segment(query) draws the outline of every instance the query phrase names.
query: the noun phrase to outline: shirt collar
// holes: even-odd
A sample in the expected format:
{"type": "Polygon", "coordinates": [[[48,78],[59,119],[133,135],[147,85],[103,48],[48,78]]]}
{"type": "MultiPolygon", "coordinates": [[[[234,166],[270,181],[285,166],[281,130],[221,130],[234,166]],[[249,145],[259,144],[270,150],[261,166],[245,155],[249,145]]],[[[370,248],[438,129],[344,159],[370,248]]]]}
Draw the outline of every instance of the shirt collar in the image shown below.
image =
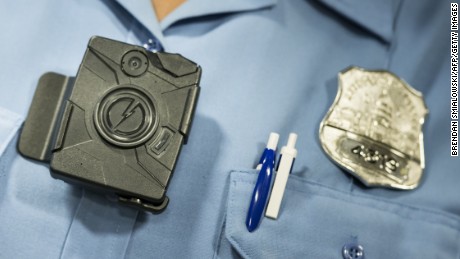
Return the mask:
{"type": "MultiPolygon", "coordinates": [[[[178,21],[190,18],[216,14],[237,12],[255,10],[270,7],[276,4],[278,0],[254,0],[250,1],[244,0],[188,0],[171,13],[160,23],[158,22],[150,0],[115,0],[120,4],[128,11],[146,28],[161,42],[165,42],[162,31],[178,21]]],[[[386,42],[391,42],[393,35],[395,19],[401,0],[370,0],[366,1],[348,0],[315,0],[332,10],[386,42]]]]}
{"type": "Polygon", "coordinates": [[[218,1],[214,0],[188,0],[171,13],[159,24],[150,0],[115,0],[120,4],[136,18],[141,23],[156,36],[161,35],[161,31],[167,28],[174,23],[185,19],[202,16],[224,13],[247,11],[269,7],[276,4],[277,0],[222,0],[218,1]]]}
{"type": "Polygon", "coordinates": [[[316,0],[345,18],[373,34],[385,42],[390,42],[393,36],[395,19],[401,0],[368,0],[364,1],[350,0],[316,0]]]}
{"type": "Polygon", "coordinates": [[[175,10],[165,18],[161,23],[161,27],[163,30],[167,28],[176,22],[186,19],[196,17],[219,14],[255,10],[269,7],[275,5],[277,2],[277,0],[250,0],[252,1],[244,0],[218,0],[220,1],[212,0],[187,0],[175,10]]]}
{"type": "Polygon", "coordinates": [[[150,0],[115,0],[123,7],[141,24],[150,32],[154,35],[153,36],[162,43],[164,43],[164,39],[161,27],[158,21],[155,13],[151,4],[150,0]]]}

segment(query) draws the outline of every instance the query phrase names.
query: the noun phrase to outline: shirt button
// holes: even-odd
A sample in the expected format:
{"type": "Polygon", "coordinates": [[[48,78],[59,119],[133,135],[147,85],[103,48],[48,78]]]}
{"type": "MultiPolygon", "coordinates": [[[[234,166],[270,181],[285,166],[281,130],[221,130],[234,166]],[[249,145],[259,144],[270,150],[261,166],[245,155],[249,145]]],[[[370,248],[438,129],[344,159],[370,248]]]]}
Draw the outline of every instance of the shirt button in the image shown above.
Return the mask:
{"type": "Polygon", "coordinates": [[[347,244],[343,247],[342,252],[343,258],[346,259],[364,259],[364,250],[362,246],[358,244],[354,243],[350,244],[347,244]]]}

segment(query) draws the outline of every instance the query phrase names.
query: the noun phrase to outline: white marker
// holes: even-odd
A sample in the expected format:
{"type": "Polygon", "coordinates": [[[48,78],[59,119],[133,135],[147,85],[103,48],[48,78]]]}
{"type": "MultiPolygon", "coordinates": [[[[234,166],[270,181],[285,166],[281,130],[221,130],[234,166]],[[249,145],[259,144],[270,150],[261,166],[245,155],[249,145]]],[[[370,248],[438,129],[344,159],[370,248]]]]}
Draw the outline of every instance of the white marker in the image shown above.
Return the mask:
{"type": "Polygon", "coordinates": [[[280,154],[280,159],[273,188],[270,197],[268,205],[266,211],[265,216],[273,219],[277,219],[279,212],[280,207],[284,193],[289,174],[290,174],[293,166],[294,161],[297,155],[297,150],[295,149],[295,145],[297,138],[297,134],[291,133],[289,136],[287,145],[282,147],[280,154]]]}

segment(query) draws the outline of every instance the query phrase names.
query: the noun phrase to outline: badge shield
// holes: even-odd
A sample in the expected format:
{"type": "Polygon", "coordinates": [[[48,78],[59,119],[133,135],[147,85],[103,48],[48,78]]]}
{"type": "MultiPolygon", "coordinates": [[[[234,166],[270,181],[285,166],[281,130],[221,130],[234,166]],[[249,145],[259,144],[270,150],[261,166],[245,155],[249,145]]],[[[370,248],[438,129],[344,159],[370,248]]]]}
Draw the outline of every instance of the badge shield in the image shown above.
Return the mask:
{"type": "Polygon", "coordinates": [[[417,91],[395,75],[386,71],[369,71],[354,66],[339,73],[339,83],[338,92],[334,102],[320,125],[319,136],[323,149],[333,161],[360,180],[367,186],[385,187],[408,190],[416,188],[420,181],[424,167],[424,153],[422,128],[425,117],[428,112],[421,93],[417,91]]]}

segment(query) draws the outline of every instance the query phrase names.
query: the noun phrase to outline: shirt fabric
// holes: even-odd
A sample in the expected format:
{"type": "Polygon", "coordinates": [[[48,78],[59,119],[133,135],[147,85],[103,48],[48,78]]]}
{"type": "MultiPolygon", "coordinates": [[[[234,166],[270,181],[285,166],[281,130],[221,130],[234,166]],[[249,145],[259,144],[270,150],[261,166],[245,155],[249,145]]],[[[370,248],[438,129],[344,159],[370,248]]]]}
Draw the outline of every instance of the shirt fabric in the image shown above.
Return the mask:
{"type": "Polygon", "coordinates": [[[363,247],[367,258],[460,258],[460,159],[450,157],[449,47],[450,2],[423,0],[362,1],[348,0],[220,0],[188,0],[158,23],[149,0],[75,0],[69,1],[49,0],[31,1],[4,1],[0,10],[0,30],[3,34],[0,69],[0,258],[342,258],[342,246],[355,241],[363,247]],[[154,34],[168,52],[179,53],[199,64],[203,69],[200,97],[188,143],[183,148],[167,193],[171,202],[162,214],[155,215],[119,205],[103,195],[51,178],[48,165],[21,157],[16,150],[20,117],[25,118],[39,77],[48,70],[75,76],[89,39],[93,34],[138,45],[145,44],[154,34]],[[318,135],[319,124],[336,96],[338,72],[352,65],[373,69],[387,69],[399,76],[423,94],[430,112],[424,126],[426,168],[420,186],[412,192],[366,187],[335,165],[322,150],[318,135]],[[259,228],[252,234],[245,229],[245,218],[257,172],[253,169],[271,131],[281,133],[280,144],[284,145],[290,132],[298,133],[298,154],[293,173],[289,179],[278,221],[264,218],[259,228]]]}

